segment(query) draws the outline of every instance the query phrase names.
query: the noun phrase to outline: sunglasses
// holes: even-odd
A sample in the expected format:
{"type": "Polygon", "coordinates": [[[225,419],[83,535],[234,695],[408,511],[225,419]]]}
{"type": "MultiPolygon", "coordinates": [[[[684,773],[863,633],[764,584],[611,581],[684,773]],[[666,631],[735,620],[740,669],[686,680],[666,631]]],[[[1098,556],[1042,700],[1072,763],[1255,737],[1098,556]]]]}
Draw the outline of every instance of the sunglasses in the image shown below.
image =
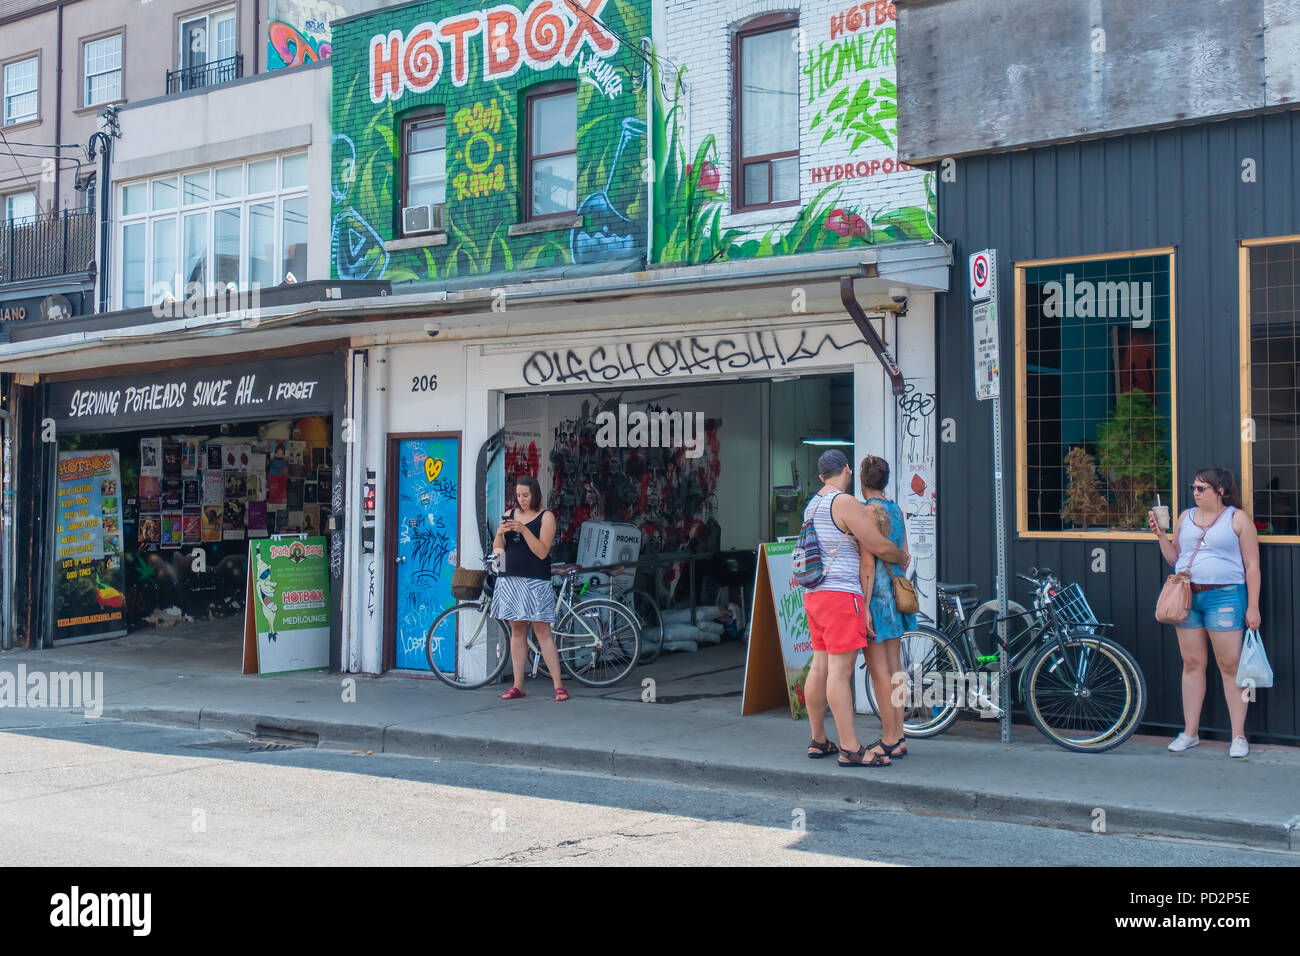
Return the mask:
{"type": "Polygon", "coordinates": [[[1208,492],[1212,490],[1211,486],[1197,483],[1193,483],[1190,487],[1193,493],[1208,492]]]}

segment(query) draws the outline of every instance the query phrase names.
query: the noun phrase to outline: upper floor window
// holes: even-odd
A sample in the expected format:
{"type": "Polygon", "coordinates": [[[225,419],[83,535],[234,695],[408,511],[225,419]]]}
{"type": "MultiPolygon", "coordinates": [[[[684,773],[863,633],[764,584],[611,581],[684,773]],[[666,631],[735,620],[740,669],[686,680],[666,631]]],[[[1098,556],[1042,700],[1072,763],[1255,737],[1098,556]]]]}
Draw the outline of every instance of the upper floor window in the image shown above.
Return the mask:
{"type": "Polygon", "coordinates": [[[4,68],[4,125],[11,125],[36,118],[38,107],[38,57],[31,58],[8,64],[4,68]]]}
{"type": "Polygon", "coordinates": [[[34,192],[28,191],[4,196],[4,213],[6,222],[11,223],[27,221],[34,218],[36,214],[36,196],[34,192]]]}
{"type": "Polygon", "coordinates": [[[799,203],[799,69],[797,47],[791,34],[798,24],[796,15],[775,14],[756,18],[735,34],[733,53],[733,86],[736,91],[733,145],[733,208],[739,210],[799,203]]]}
{"type": "Polygon", "coordinates": [[[575,212],[577,205],[576,196],[577,160],[576,151],[577,113],[576,109],[577,93],[573,84],[552,84],[534,91],[527,98],[527,115],[525,180],[529,189],[529,202],[526,218],[533,219],[575,212]]]}
{"type": "Polygon", "coordinates": [[[122,33],[84,43],[84,106],[93,106],[122,99],[122,33]]]}
{"type": "MultiPolygon", "coordinates": [[[[427,112],[405,119],[402,124],[402,178],[401,205],[403,209],[424,205],[437,205],[445,202],[446,188],[446,131],[445,116],[441,111],[434,113],[427,112]]],[[[431,215],[427,225],[434,226],[431,215]]]]}
{"type": "Polygon", "coordinates": [[[185,89],[224,82],[235,78],[234,61],[236,54],[236,23],[234,7],[223,7],[201,13],[180,21],[178,64],[181,75],[181,88],[185,89]]]}

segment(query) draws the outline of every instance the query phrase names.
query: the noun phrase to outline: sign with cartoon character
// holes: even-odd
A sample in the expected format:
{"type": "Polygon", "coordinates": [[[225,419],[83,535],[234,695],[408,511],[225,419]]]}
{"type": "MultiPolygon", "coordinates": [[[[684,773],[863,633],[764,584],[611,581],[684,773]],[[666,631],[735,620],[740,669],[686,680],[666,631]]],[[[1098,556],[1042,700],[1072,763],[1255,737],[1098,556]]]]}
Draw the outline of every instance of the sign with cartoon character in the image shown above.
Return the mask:
{"type": "Polygon", "coordinates": [[[54,562],[54,641],[89,640],[120,636],[127,632],[124,615],[125,574],[123,562],[123,543],[119,452],[115,450],[60,451],[58,463],[56,502],[56,544],[54,562]]]}
{"type": "Polygon", "coordinates": [[[284,538],[279,536],[250,542],[245,638],[244,673],[270,674],[325,668],[329,662],[330,602],[326,539],[322,537],[284,538]]]}

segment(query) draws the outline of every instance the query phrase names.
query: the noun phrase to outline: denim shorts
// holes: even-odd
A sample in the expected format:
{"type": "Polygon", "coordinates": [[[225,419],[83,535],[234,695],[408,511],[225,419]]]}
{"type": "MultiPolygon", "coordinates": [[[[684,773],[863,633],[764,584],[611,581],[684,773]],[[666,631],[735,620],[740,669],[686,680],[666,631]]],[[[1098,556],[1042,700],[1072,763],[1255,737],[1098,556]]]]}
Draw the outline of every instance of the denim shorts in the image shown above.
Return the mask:
{"type": "Polygon", "coordinates": [[[1245,626],[1245,613],[1248,601],[1247,585],[1238,585],[1212,589],[1193,594],[1191,607],[1185,619],[1178,627],[1185,629],[1203,628],[1219,631],[1243,630],[1245,626]]]}

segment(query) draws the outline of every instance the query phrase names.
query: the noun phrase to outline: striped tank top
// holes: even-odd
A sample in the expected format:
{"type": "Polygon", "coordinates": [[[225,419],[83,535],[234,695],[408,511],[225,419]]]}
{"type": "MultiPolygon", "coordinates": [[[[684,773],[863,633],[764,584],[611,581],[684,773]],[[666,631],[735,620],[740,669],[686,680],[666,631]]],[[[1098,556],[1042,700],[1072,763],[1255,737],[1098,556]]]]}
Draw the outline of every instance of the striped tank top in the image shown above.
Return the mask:
{"type": "Polygon", "coordinates": [[[821,584],[815,591],[836,591],[862,595],[862,589],[859,574],[860,557],[856,540],[852,535],[841,530],[832,517],[833,499],[843,492],[836,492],[828,496],[815,495],[805,509],[804,520],[813,519],[826,576],[821,584]]]}

